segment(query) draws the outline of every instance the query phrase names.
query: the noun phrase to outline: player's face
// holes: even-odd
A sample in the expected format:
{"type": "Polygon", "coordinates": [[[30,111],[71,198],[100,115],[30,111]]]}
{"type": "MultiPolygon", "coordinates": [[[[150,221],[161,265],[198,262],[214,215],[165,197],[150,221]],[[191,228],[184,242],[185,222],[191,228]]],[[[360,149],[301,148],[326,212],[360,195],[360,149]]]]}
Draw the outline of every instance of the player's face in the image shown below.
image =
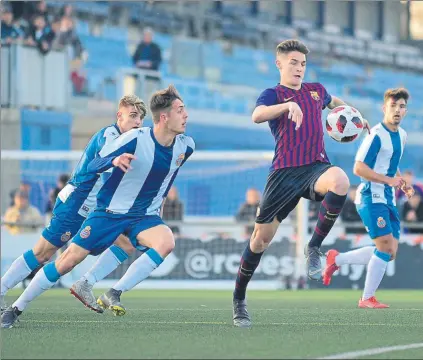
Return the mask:
{"type": "Polygon", "coordinates": [[[404,99],[400,99],[396,100],[393,98],[389,98],[385,103],[383,107],[384,114],[385,118],[385,122],[386,121],[392,125],[399,125],[405,116],[407,112],[407,105],[405,100],[404,99]]]}
{"type": "Polygon", "coordinates": [[[306,56],[302,53],[297,51],[293,51],[286,54],[277,54],[276,65],[280,71],[282,81],[287,85],[295,87],[301,86],[305,74],[306,66],[306,56]]]}
{"type": "Polygon", "coordinates": [[[141,114],[135,106],[124,106],[119,109],[117,116],[117,123],[122,133],[124,133],[132,129],[141,127],[143,122],[143,118],[141,114]]]}
{"type": "Polygon", "coordinates": [[[181,134],[185,132],[187,122],[188,114],[184,104],[181,100],[177,99],[173,101],[170,111],[165,115],[165,123],[168,130],[173,133],[177,134],[181,134]]]}

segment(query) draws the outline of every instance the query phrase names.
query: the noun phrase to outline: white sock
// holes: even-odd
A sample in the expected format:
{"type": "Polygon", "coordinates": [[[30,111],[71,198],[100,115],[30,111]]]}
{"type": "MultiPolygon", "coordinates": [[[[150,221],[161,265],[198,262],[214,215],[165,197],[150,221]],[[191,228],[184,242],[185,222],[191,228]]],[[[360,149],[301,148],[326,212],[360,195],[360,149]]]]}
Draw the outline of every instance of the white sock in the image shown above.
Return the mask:
{"type": "Polygon", "coordinates": [[[374,252],[375,248],[374,246],[367,246],[365,247],[356,249],[345,253],[341,253],[336,256],[335,261],[336,265],[340,266],[346,264],[356,264],[367,265],[369,262],[374,252]]]}
{"type": "Polygon", "coordinates": [[[388,265],[388,261],[382,259],[375,254],[371,258],[368,265],[367,269],[367,273],[365,283],[362,300],[366,300],[375,295],[375,293],[380,284],[382,280],[388,265]]]}
{"type": "Polygon", "coordinates": [[[26,261],[23,254],[15,260],[7,271],[1,279],[1,285],[0,296],[4,296],[8,290],[14,287],[28,276],[32,271],[32,270],[26,261]]]}
{"type": "Polygon", "coordinates": [[[30,302],[47,290],[54,286],[57,280],[53,282],[48,279],[45,271],[45,267],[55,263],[51,263],[46,265],[46,266],[39,270],[28,286],[18,299],[13,303],[12,307],[17,307],[19,311],[23,311],[30,302]]]}
{"type": "MultiPolygon", "coordinates": [[[[82,279],[87,281],[90,285],[94,285],[97,282],[103,279],[118,267],[121,263],[122,258],[120,259],[116,256],[114,252],[109,248],[103,252],[92,267],[82,278],[82,279]]],[[[129,256],[127,254],[126,257],[123,261],[129,256]]]]}
{"type": "Polygon", "coordinates": [[[149,249],[146,253],[142,254],[137,260],[132,263],[124,275],[112,288],[124,292],[129,290],[145,279],[150,275],[152,271],[158,267],[163,260],[159,254],[153,249],[149,249]]]}

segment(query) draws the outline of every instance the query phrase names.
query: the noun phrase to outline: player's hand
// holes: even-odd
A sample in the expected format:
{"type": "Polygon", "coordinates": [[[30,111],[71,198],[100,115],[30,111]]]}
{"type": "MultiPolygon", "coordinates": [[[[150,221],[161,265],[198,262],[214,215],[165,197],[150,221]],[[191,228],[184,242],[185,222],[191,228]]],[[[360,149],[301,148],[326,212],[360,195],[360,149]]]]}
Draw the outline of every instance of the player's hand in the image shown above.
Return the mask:
{"type": "Polygon", "coordinates": [[[296,130],[298,130],[302,123],[303,115],[302,111],[298,104],[294,102],[288,102],[289,106],[288,119],[289,119],[296,123],[295,131],[296,130]]]}
{"type": "Polygon", "coordinates": [[[130,165],[131,161],[137,158],[132,154],[126,153],[123,154],[115,158],[112,162],[112,164],[116,167],[120,168],[125,173],[132,169],[132,168],[130,165]]]}
{"type": "Polygon", "coordinates": [[[391,186],[392,187],[402,187],[405,182],[403,178],[398,176],[397,176],[390,178],[390,177],[388,178],[387,185],[391,186]]]}
{"type": "Polygon", "coordinates": [[[363,119],[363,123],[364,129],[365,129],[369,132],[367,133],[370,134],[370,125],[368,121],[369,120],[363,119]]]}
{"type": "Polygon", "coordinates": [[[404,180],[404,184],[401,187],[401,189],[407,197],[409,199],[414,195],[415,191],[413,187],[406,184],[404,180]]]}

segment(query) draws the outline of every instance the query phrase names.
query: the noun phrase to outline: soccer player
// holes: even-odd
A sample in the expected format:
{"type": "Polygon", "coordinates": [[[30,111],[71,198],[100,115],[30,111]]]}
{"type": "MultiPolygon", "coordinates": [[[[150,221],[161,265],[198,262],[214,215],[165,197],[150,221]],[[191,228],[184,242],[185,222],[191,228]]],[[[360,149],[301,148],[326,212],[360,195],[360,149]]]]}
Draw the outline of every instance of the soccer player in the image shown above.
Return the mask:
{"type": "Polygon", "coordinates": [[[335,222],[344,204],[349,186],[349,179],[343,170],[330,164],[325,149],[323,136],[322,111],[325,107],[332,108],[345,104],[339,98],[330,95],[320,83],[303,83],[306,66],[306,56],[309,52],[306,46],[297,40],[285,40],[276,47],[276,64],[280,74],[280,82],[277,86],[264,90],[258,98],[252,118],[255,123],[268,122],[272,134],[276,141],[275,154],[256,219],[254,231],[241,259],[233,297],[233,320],[235,326],[250,327],[251,323],[245,299],[247,285],[259,263],[262,255],[274,236],[280,224],[296,206],[302,197],[313,200],[323,201],[319,211],[318,221],[311,239],[305,249],[308,278],[320,281],[321,273],[320,246],[335,222]]]}
{"type": "Polygon", "coordinates": [[[184,135],[188,116],[180,95],[172,85],[167,88],[154,93],[151,99],[150,106],[154,123],[154,128],[133,129],[103,147],[96,158],[87,165],[88,172],[98,174],[113,168],[111,174],[101,187],[97,196],[97,208],[87,218],[67,249],[57,260],[46,265],[39,271],[30,284],[14,304],[6,309],[1,318],[1,325],[5,328],[12,327],[22,312],[31,301],[53,286],[59,278],[70,271],[89,254],[96,255],[107,249],[120,233],[126,233],[133,243],[148,248],[128,269],[125,275],[102,299],[107,307],[124,308],[120,304],[120,293],[129,290],[147,277],[173,249],[175,244],[172,232],[164,223],[159,215],[163,201],[178,173],[180,167],[193,153],[195,147],[193,139],[184,135]]]}
{"type": "Polygon", "coordinates": [[[333,274],[343,264],[358,264],[367,265],[367,272],[363,294],[358,303],[359,308],[388,308],[388,305],[378,302],[375,297],[375,293],[385,273],[389,261],[395,259],[398,247],[398,242],[400,234],[400,219],[395,200],[395,188],[400,188],[408,198],[413,197],[414,191],[412,184],[406,184],[399,171],[399,163],[404,150],[406,139],[406,132],[399,126],[406,114],[409,95],[408,91],[402,87],[395,89],[389,89],[385,92],[383,108],[384,116],[383,121],[371,129],[371,134],[365,138],[356,155],[354,170],[355,175],[360,176],[362,180],[357,192],[355,201],[358,212],[376,247],[369,246],[343,253],[332,249],[327,252],[327,261],[323,276],[323,284],[329,285],[333,274]]]}
{"type": "MultiPolygon", "coordinates": [[[[27,277],[31,272],[47,261],[66,243],[75,235],[90,212],[94,209],[96,202],[96,196],[102,181],[97,173],[87,172],[87,166],[103,146],[131,129],[140,127],[146,114],[146,107],[143,101],[134,95],[123,96],[119,103],[116,123],[102,129],[93,136],[89,142],[67,185],[62,189],[57,198],[50,223],[43,231],[41,236],[35,246],[16,259],[1,280],[1,303],[2,309],[4,296],[8,290],[12,288],[27,277]]],[[[118,252],[124,256],[125,250],[130,251],[123,237],[119,237],[117,247],[112,247],[111,251],[118,252]]],[[[97,311],[103,311],[97,305],[97,311]]]]}

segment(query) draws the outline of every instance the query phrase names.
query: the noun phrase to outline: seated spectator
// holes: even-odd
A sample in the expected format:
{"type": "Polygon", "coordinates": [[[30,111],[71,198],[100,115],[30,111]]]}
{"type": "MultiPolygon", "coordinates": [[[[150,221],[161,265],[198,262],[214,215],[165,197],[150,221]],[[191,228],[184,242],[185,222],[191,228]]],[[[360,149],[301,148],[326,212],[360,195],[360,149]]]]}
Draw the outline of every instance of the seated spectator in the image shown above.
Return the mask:
{"type": "Polygon", "coordinates": [[[257,213],[260,201],[260,193],[257,189],[249,188],[246,193],[246,202],[242,204],[236,215],[236,220],[240,222],[252,222],[255,220],[257,213]]]}
{"type": "Polygon", "coordinates": [[[173,221],[183,221],[184,208],[183,203],[179,200],[179,196],[176,187],[172,186],[168,193],[166,200],[163,207],[163,216],[162,216],[164,220],[173,221]]]}
{"type": "Polygon", "coordinates": [[[56,187],[50,191],[49,195],[49,199],[46,207],[46,211],[47,213],[51,213],[54,207],[56,200],[57,197],[59,193],[64,187],[66,185],[70,178],[68,174],[61,174],[57,180],[56,185],[56,187]]]}
{"type": "Polygon", "coordinates": [[[31,185],[28,183],[24,181],[19,185],[19,188],[17,189],[12,190],[10,193],[11,203],[10,201],[10,206],[14,206],[15,204],[14,200],[15,196],[15,194],[19,191],[25,192],[29,196],[31,188],[31,185]]]}
{"type": "Polygon", "coordinates": [[[143,40],[137,47],[135,52],[133,56],[133,61],[134,65],[138,68],[150,70],[158,70],[162,60],[160,47],[152,41],[153,37],[153,31],[149,28],[145,28],[143,35],[143,40]]]}
{"type": "MultiPolygon", "coordinates": [[[[402,174],[403,179],[405,180],[407,185],[412,185],[416,193],[417,194],[421,196],[419,197],[423,197],[423,184],[417,181],[416,180],[414,174],[412,170],[405,170],[402,174]]],[[[407,201],[407,199],[404,193],[401,189],[397,189],[395,194],[397,199],[398,205],[402,205],[403,203],[407,201]]]]}
{"type": "Polygon", "coordinates": [[[347,234],[354,233],[358,234],[362,234],[366,233],[364,226],[362,225],[362,221],[357,211],[355,203],[354,203],[357,191],[357,186],[351,186],[346,200],[340,215],[342,222],[346,225],[350,223],[359,223],[359,226],[346,226],[345,230],[347,234]]]}
{"type": "Polygon", "coordinates": [[[3,219],[6,224],[6,228],[9,230],[11,234],[16,234],[28,232],[32,232],[38,227],[43,226],[43,218],[40,213],[38,209],[31,205],[30,205],[27,192],[21,191],[17,191],[15,195],[14,200],[15,205],[7,209],[3,219]]]}
{"type": "Polygon", "coordinates": [[[17,41],[18,40],[20,40],[20,34],[19,30],[13,23],[13,15],[11,11],[7,8],[5,8],[2,13],[1,18],[1,43],[4,44],[10,44],[17,41]]]}
{"type": "Polygon", "coordinates": [[[71,4],[67,4],[63,6],[61,10],[61,14],[62,18],[64,16],[71,18],[73,18],[73,6],[71,4]]]}
{"type": "MultiPolygon", "coordinates": [[[[403,213],[403,220],[409,223],[423,225],[423,204],[422,197],[418,193],[414,193],[416,194],[408,200],[408,201],[404,203],[403,210],[402,215],[403,213]]],[[[423,234],[423,228],[418,229],[414,228],[406,228],[406,233],[419,234],[423,234]]]]}

